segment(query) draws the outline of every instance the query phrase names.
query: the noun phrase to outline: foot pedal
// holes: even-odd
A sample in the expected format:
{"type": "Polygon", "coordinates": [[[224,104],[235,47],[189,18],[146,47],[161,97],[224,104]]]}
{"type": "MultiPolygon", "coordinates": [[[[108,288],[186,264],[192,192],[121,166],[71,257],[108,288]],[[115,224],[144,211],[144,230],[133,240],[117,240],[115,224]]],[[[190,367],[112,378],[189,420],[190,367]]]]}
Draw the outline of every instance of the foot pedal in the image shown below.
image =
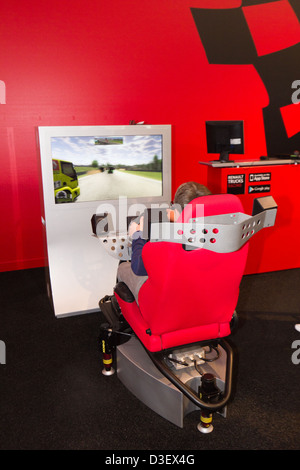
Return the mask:
{"type": "Polygon", "coordinates": [[[105,317],[105,318],[111,327],[114,328],[118,326],[120,318],[121,313],[121,309],[117,309],[117,302],[114,296],[109,296],[107,295],[100,300],[99,305],[101,311],[105,317]]]}
{"type": "Polygon", "coordinates": [[[115,314],[118,316],[119,320],[122,315],[122,313],[119,305],[115,296],[113,294],[111,297],[112,307],[115,312],[115,314]]]}

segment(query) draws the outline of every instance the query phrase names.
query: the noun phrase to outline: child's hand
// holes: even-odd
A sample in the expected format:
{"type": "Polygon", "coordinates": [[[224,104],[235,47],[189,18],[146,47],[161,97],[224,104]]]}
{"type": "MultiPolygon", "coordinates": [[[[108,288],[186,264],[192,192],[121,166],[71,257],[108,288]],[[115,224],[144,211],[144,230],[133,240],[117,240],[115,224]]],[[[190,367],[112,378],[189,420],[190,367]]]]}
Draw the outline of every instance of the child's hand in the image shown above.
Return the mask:
{"type": "Polygon", "coordinates": [[[139,230],[139,226],[136,222],[132,221],[129,226],[128,232],[129,236],[132,236],[134,232],[137,232],[135,231],[139,230]]]}
{"type": "Polygon", "coordinates": [[[167,215],[168,218],[170,222],[175,222],[175,211],[171,209],[166,209],[167,215]]]}
{"type": "Polygon", "coordinates": [[[131,223],[129,227],[128,233],[130,237],[131,236],[137,231],[143,231],[144,216],[143,215],[140,219],[139,224],[133,221],[131,223]]]}

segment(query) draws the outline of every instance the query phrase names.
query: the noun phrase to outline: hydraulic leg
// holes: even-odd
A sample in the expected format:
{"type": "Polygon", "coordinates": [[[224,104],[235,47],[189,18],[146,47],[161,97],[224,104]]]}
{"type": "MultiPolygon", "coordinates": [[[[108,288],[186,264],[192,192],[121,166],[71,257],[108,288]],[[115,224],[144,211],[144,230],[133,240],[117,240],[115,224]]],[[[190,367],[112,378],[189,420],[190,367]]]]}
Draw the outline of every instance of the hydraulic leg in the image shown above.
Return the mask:
{"type": "MultiPolygon", "coordinates": [[[[201,380],[201,384],[199,388],[199,396],[204,402],[209,403],[217,403],[220,397],[221,393],[220,389],[216,385],[216,379],[214,375],[210,373],[207,373],[202,376],[201,380]]],[[[208,410],[201,410],[200,415],[200,422],[197,427],[200,432],[205,433],[209,433],[213,431],[212,418],[212,413],[208,410]]]]}
{"type": "Polygon", "coordinates": [[[101,326],[100,338],[102,355],[103,368],[102,373],[107,376],[113,375],[115,371],[113,367],[112,368],[113,362],[113,354],[115,350],[115,335],[111,329],[110,329],[108,323],[101,326]]]}

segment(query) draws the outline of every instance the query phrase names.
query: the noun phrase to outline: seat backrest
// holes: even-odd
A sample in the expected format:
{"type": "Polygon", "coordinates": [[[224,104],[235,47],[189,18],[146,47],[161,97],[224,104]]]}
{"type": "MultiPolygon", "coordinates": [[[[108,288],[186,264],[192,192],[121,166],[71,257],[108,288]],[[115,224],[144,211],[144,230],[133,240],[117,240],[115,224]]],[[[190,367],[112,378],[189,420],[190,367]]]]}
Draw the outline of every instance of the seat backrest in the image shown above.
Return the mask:
{"type": "MultiPolygon", "coordinates": [[[[186,343],[204,339],[210,339],[225,336],[230,333],[229,325],[237,303],[240,283],[244,272],[248,250],[248,243],[237,251],[230,253],[216,253],[203,248],[187,251],[181,244],[168,242],[148,242],[143,249],[143,261],[148,274],[148,279],[141,288],[139,295],[139,306],[142,317],[151,330],[151,334],[170,339],[170,343],[186,343]]],[[[188,222],[190,218],[199,216],[199,204],[203,205],[204,211],[200,210],[201,214],[205,217],[222,214],[245,212],[238,197],[234,195],[224,194],[205,196],[194,200],[185,207],[180,219],[183,223],[188,222]]],[[[163,349],[170,346],[168,341],[162,345],[163,349]]]]}

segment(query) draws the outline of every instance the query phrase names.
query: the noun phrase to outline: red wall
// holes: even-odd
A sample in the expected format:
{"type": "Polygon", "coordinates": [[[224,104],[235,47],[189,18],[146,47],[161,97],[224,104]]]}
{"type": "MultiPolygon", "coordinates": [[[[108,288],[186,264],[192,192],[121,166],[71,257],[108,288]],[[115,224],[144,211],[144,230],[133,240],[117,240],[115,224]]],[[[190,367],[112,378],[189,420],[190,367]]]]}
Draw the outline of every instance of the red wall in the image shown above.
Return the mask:
{"type": "Polygon", "coordinates": [[[36,126],[61,125],[115,125],[128,124],[131,119],[152,124],[173,124],[173,191],[180,183],[193,179],[206,184],[206,171],[197,161],[211,159],[206,155],[205,120],[243,119],[245,123],[245,159],[256,158],[266,153],[263,115],[262,108],[268,105],[268,95],[260,77],[252,64],[227,65],[209,64],[191,13],[191,7],[227,8],[241,6],[241,0],[136,0],[126,1],[74,0],[0,0],[1,11],[0,96],[1,213],[0,271],[40,266],[45,264],[41,220],[39,158],[35,134],[36,126]]]}

